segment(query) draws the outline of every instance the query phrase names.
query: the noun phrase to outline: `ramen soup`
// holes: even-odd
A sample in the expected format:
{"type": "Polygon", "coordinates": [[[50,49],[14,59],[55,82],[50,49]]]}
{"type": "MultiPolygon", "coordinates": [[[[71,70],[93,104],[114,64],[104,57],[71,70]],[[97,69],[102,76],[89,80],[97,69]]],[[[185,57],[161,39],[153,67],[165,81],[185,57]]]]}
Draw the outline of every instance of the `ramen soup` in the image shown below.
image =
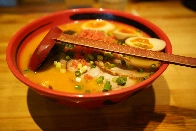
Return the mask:
{"type": "MultiPolygon", "coordinates": [[[[21,72],[30,80],[47,88],[54,90],[73,93],[91,93],[102,92],[120,89],[124,88],[129,87],[142,81],[149,77],[160,67],[161,63],[157,61],[131,56],[108,52],[103,51],[85,47],[75,46],[71,44],[60,42],[56,42],[55,46],[52,49],[47,57],[37,70],[33,71],[29,69],[29,61],[31,56],[36,48],[47,32],[42,32],[31,39],[22,50],[21,55],[19,62],[21,72]]],[[[88,21],[78,21],[71,23],[60,25],[59,28],[63,30],[63,34],[64,33],[72,35],[76,35],[97,41],[101,40],[109,42],[113,42],[115,44],[120,44],[126,46],[132,46],[149,50],[159,51],[163,50],[165,46],[165,42],[161,40],[154,38],[150,38],[146,33],[131,26],[111,21],[97,20],[90,20],[88,21]]]]}

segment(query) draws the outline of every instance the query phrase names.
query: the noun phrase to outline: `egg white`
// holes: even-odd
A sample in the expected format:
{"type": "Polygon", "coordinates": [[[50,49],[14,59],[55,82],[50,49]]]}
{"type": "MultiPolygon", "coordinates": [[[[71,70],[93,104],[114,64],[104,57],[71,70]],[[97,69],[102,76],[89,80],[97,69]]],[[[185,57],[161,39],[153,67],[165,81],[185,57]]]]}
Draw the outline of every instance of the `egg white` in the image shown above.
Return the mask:
{"type": "Polygon", "coordinates": [[[111,23],[104,20],[98,19],[96,20],[90,20],[86,22],[84,22],[81,26],[81,27],[84,31],[85,29],[96,30],[107,31],[105,32],[110,31],[115,29],[115,25],[111,23]],[[89,24],[99,24],[102,23],[105,25],[98,27],[89,27],[89,24]]]}
{"type": "Polygon", "coordinates": [[[132,37],[139,36],[135,33],[129,33],[121,32],[120,29],[115,29],[117,30],[113,31],[114,36],[118,39],[120,40],[124,40],[129,37],[132,37]]]}
{"type": "Polygon", "coordinates": [[[161,40],[162,39],[153,38],[139,37],[129,37],[131,38],[127,38],[125,41],[125,45],[126,44],[130,46],[132,46],[138,48],[142,48],[138,46],[135,46],[133,42],[131,41],[136,39],[138,38],[145,39],[147,39],[148,40],[150,44],[152,44],[153,47],[150,49],[146,49],[148,50],[157,51],[161,51],[165,48],[166,44],[165,41],[161,40]]]}

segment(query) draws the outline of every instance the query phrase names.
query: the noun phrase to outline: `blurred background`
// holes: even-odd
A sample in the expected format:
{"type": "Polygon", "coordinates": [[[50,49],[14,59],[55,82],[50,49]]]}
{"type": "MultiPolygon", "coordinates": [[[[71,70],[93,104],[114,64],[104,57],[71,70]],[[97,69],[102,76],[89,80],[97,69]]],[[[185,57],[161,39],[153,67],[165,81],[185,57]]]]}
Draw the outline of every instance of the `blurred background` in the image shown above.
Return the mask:
{"type": "Polygon", "coordinates": [[[171,2],[176,1],[180,1],[185,7],[195,11],[196,9],[196,0],[0,0],[0,11],[1,13],[5,12],[9,12],[13,13],[13,12],[17,13],[22,13],[26,11],[33,12],[37,12],[42,11],[40,12],[49,12],[58,11],[66,9],[77,8],[83,8],[90,7],[99,8],[99,7],[116,9],[119,10],[126,10],[127,7],[126,6],[127,2],[131,3],[148,2],[158,2],[163,1],[161,2],[168,1],[166,2],[171,1],[171,2]],[[41,10],[38,7],[42,6],[41,10]],[[59,5],[57,6],[52,6],[54,5],[59,5]],[[117,7],[117,6],[121,6],[122,7],[117,7]],[[12,7],[10,10],[9,7],[12,7]],[[34,7],[35,5],[36,7],[36,8],[34,7]]]}

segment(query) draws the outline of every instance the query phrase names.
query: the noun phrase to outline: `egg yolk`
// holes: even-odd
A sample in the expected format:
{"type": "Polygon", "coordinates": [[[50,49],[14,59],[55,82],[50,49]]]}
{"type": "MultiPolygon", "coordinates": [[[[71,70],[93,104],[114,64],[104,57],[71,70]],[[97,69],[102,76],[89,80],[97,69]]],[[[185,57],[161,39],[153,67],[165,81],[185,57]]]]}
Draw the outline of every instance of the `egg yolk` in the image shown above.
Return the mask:
{"type": "Polygon", "coordinates": [[[90,21],[86,26],[90,28],[98,28],[102,27],[106,25],[106,22],[104,21],[90,21]]]}
{"type": "Polygon", "coordinates": [[[123,28],[119,30],[120,32],[130,34],[134,34],[136,32],[132,31],[134,30],[128,29],[123,28]]]}
{"type": "Polygon", "coordinates": [[[133,45],[143,48],[148,49],[152,49],[153,47],[153,46],[149,41],[148,39],[137,38],[137,39],[132,40],[130,41],[134,44],[133,45]]]}

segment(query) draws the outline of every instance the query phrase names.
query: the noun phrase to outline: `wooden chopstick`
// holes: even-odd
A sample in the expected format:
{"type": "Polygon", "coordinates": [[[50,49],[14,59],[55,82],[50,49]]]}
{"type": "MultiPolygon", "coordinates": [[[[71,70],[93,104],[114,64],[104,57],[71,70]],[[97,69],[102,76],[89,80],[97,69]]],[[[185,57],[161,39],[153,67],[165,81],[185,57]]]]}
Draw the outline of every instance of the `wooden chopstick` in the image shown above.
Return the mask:
{"type": "Polygon", "coordinates": [[[80,37],[78,36],[65,34],[61,34],[58,38],[53,38],[56,40],[61,42],[65,42],[80,46],[81,46],[98,49],[111,52],[122,54],[137,56],[141,57],[148,58],[160,61],[162,61],[174,64],[190,67],[195,68],[196,66],[196,58],[188,57],[177,55],[165,53],[163,52],[153,51],[137,48],[128,46],[124,46],[119,44],[111,43],[103,41],[97,41],[85,38],[80,37]]]}

